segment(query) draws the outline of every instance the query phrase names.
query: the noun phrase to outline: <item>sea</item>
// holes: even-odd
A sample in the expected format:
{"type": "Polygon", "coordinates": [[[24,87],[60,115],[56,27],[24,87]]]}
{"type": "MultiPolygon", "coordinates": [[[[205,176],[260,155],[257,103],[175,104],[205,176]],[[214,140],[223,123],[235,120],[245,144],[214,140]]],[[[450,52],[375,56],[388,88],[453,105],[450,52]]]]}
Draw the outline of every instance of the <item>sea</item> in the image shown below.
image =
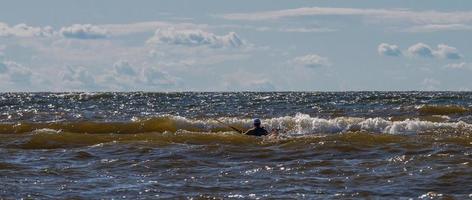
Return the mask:
{"type": "Polygon", "coordinates": [[[0,93],[0,199],[472,199],[472,93],[468,92],[412,92],[187,92],[165,93],[134,92],[120,93],[0,93]],[[243,135],[231,128],[246,130],[252,127],[252,118],[260,118],[264,127],[275,134],[261,137],[243,135]]]}

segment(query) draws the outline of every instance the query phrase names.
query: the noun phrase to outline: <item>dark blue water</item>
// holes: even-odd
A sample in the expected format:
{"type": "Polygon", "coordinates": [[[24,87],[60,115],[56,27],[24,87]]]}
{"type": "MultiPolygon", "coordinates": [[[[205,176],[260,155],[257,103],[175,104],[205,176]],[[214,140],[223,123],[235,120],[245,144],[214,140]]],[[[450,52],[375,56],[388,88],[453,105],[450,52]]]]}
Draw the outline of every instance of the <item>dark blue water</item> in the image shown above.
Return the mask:
{"type": "Polygon", "coordinates": [[[142,117],[157,116],[166,114],[191,118],[232,117],[247,117],[251,118],[255,116],[266,118],[293,116],[298,113],[303,113],[311,116],[328,118],[337,116],[360,117],[416,116],[418,111],[417,107],[425,105],[455,105],[465,107],[472,107],[472,93],[468,92],[281,92],[259,93],[149,93],[135,92],[137,93],[5,93],[0,95],[0,109],[1,113],[0,120],[4,122],[27,121],[82,120],[113,121],[129,120],[134,117],[142,117]]]}

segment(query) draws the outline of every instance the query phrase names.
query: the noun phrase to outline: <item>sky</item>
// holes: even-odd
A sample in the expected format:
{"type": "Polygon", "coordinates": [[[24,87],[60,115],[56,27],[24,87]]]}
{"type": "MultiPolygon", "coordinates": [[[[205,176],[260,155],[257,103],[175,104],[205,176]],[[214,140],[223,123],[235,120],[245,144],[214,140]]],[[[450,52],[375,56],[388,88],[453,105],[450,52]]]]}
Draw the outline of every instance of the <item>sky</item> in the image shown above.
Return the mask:
{"type": "Polygon", "coordinates": [[[0,0],[0,92],[125,91],[148,91],[161,92],[184,91],[405,91],[415,90],[436,91],[470,91],[472,87],[472,1],[468,0],[349,0],[142,0],[138,1],[118,0],[43,0],[39,1],[21,0],[0,0]]]}

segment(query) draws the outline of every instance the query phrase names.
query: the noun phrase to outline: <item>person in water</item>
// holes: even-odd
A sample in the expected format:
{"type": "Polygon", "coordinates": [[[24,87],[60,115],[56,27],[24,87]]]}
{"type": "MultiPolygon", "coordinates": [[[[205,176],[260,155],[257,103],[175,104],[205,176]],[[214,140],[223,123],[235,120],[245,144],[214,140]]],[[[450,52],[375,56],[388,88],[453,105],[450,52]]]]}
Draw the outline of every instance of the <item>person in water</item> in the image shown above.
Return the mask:
{"type": "Polygon", "coordinates": [[[250,129],[244,133],[245,135],[260,136],[264,136],[269,134],[267,130],[263,127],[261,127],[261,120],[257,118],[253,120],[253,122],[254,128],[250,129]]]}

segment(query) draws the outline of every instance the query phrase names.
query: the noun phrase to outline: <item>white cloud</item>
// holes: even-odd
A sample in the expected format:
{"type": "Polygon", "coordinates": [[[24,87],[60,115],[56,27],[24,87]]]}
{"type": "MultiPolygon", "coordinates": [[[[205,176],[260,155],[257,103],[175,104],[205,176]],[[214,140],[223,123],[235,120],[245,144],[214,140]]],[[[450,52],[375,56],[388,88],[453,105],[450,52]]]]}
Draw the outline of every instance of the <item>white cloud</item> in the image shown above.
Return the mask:
{"type": "Polygon", "coordinates": [[[148,67],[150,68],[144,68],[142,71],[143,81],[147,84],[152,86],[169,87],[174,86],[178,83],[178,79],[177,78],[170,75],[166,72],[158,69],[152,68],[148,67]]]}
{"type": "Polygon", "coordinates": [[[467,64],[466,62],[463,62],[459,63],[454,63],[448,64],[444,67],[448,68],[455,69],[460,69],[464,68],[467,64]]]}
{"type": "Polygon", "coordinates": [[[100,70],[92,67],[74,66],[65,67],[61,75],[60,80],[57,81],[61,83],[60,91],[111,91],[134,91],[138,90],[155,91],[165,91],[180,86],[180,79],[169,74],[163,70],[152,67],[142,67],[139,70],[131,65],[127,60],[121,60],[114,63],[112,66],[104,67],[100,70]]]}
{"type": "MultiPolygon", "coordinates": [[[[268,11],[249,13],[237,13],[227,14],[223,15],[223,18],[233,20],[270,20],[288,17],[310,16],[319,15],[368,15],[367,9],[340,8],[316,7],[301,7],[303,8],[289,9],[272,11],[268,11]]],[[[374,12],[378,14],[378,11],[374,12]]]]}
{"type": "Polygon", "coordinates": [[[154,32],[158,29],[167,29],[171,28],[178,29],[204,29],[208,28],[208,25],[204,24],[182,23],[174,23],[163,21],[150,21],[146,22],[143,22],[123,24],[104,24],[99,26],[108,31],[110,35],[126,35],[135,33],[150,32],[154,32]]]}
{"type": "Polygon", "coordinates": [[[456,48],[443,44],[439,44],[436,51],[434,51],[434,55],[439,58],[448,59],[458,59],[462,58],[462,56],[456,48]]]}
{"type": "Polygon", "coordinates": [[[128,61],[124,60],[121,60],[113,64],[113,68],[116,75],[134,76],[138,74],[137,73],[134,68],[130,65],[128,61]]]}
{"type": "Polygon", "coordinates": [[[430,46],[423,43],[417,43],[417,44],[410,46],[407,51],[411,56],[424,57],[434,57],[432,48],[430,46]]]}
{"type": "Polygon", "coordinates": [[[379,55],[388,56],[401,56],[402,54],[398,46],[396,45],[392,45],[385,43],[381,43],[378,47],[378,51],[379,55]]]}
{"type": "Polygon", "coordinates": [[[60,31],[61,35],[67,38],[84,39],[97,39],[106,38],[108,35],[108,31],[105,29],[98,26],[96,26],[89,24],[74,24],[74,25],[67,27],[62,27],[60,31]]]}
{"type": "Polygon", "coordinates": [[[14,26],[9,26],[8,24],[0,22],[0,37],[8,37],[12,36],[21,37],[46,37],[51,36],[55,33],[54,32],[51,26],[42,27],[37,27],[29,26],[25,24],[18,24],[14,26]]]}
{"type": "Polygon", "coordinates": [[[330,66],[331,64],[331,63],[328,58],[320,56],[316,54],[311,54],[307,55],[294,58],[291,62],[292,63],[296,65],[302,66],[310,68],[314,68],[326,66],[330,66]]]}
{"type": "Polygon", "coordinates": [[[95,77],[87,68],[81,66],[75,67],[68,66],[63,72],[62,75],[62,81],[64,82],[65,86],[72,89],[85,90],[96,90],[99,88],[95,77]]]}
{"type": "Polygon", "coordinates": [[[2,61],[4,62],[0,62],[0,76],[4,76],[1,78],[8,83],[13,85],[14,86],[27,86],[31,85],[33,74],[29,68],[27,68],[20,64],[16,62],[12,61],[2,61]]]}
{"type": "Polygon", "coordinates": [[[154,36],[150,38],[147,42],[149,44],[167,44],[172,45],[195,46],[208,46],[214,48],[229,47],[236,48],[242,46],[244,43],[235,32],[231,32],[226,35],[219,36],[212,33],[208,32],[198,29],[187,29],[179,30],[170,28],[168,29],[160,29],[156,30],[154,36]]]}
{"type": "Polygon", "coordinates": [[[423,43],[418,43],[408,48],[407,52],[412,56],[417,57],[435,58],[448,59],[458,59],[462,58],[462,56],[458,50],[454,47],[449,46],[445,44],[439,44],[436,49],[431,48],[430,46],[423,43]]]}
{"type": "Polygon", "coordinates": [[[448,31],[467,31],[472,30],[472,26],[471,25],[459,24],[428,24],[426,25],[414,26],[406,29],[405,31],[408,32],[429,32],[448,31]]]}
{"type": "MultiPolygon", "coordinates": [[[[192,76],[194,72],[204,71],[218,63],[246,59],[251,56],[252,51],[248,45],[240,48],[209,48],[205,46],[192,47],[188,48],[177,45],[140,45],[132,46],[112,40],[74,40],[63,38],[58,33],[57,38],[45,40],[25,40],[29,48],[34,48],[35,52],[32,62],[37,63],[35,67],[36,75],[45,79],[51,83],[46,85],[36,81],[30,88],[34,87],[40,90],[69,91],[99,91],[108,90],[129,91],[133,90],[160,91],[179,90],[185,82],[175,75],[186,77],[192,76]],[[49,75],[55,73],[62,68],[61,75],[57,77],[49,75]],[[147,54],[152,50],[160,56],[147,54]],[[118,61],[114,63],[109,61],[118,61]],[[63,66],[72,66],[67,68],[63,66]]],[[[4,84],[0,89],[9,87],[16,88],[11,85],[4,84]]]]}
{"type": "Polygon", "coordinates": [[[96,77],[97,83],[104,88],[111,89],[117,91],[127,91],[136,90],[136,88],[140,88],[139,85],[142,79],[140,75],[136,69],[126,60],[119,60],[113,64],[112,69],[104,69],[105,71],[103,75],[96,77]]]}
{"type": "Polygon", "coordinates": [[[314,7],[304,7],[300,8],[271,11],[247,13],[236,13],[223,15],[223,18],[233,20],[271,20],[289,17],[316,16],[363,16],[370,20],[375,19],[384,21],[387,20],[404,21],[416,24],[459,24],[472,22],[472,12],[469,11],[465,12],[451,12],[429,11],[416,11],[401,9],[374,9],[352,8],[314,7]]]}
{"type": "Polygon", "coordinates": [[[451,69],[465,69],[472,70],[472,65],[471,63],[461,62],[459,63],[451,63],[444,66],[444,68],[451,69]]]}
{"type": "Polygon", "coordinates": [[[163,21],[149,21],[147,22],[142,22],[123,24],[99,24],[95,25],[89,24],[75,24],[63,27],[58,30],[55,30],[50,26],[41,27],[31,26],[24,24],[18,24],[13,26],[0,22],[0,37],[8,37],[12,36],[19,37],[48,37],[56,35],[61,35],[66,38],[87,39],[94,39],[105,38],[109,36],[115,36],[127,35],[136,33],[153,32],[157,29],[166,29],[170,28],[183,29],[206,29],[210,27],[205,24],[181,23],[174,23],[163,21]]]}
{"type": "Polygon", "coordinates": [[[121,60],[114,63],[112,69],[103,76],[99,78],[101,80],[100,83],[104,87],[125,90],[129,90],[135,88],[140,88],[150,90],[162,90],[162,89],[166,90],[174,87],[180,85],[180,79],[176,77],[171,75],[165,71],[161,69],[154,67],[148,67],[144,66],[137,68],[133,66],[126,60],[121,60]]]}
{"type": "Polygon", "coordinates": [[[225,24],[227,25],[222,25],[216,26],[214,27],[229,29],[243,29],[256,31],[263,32],[273,31],[277,32],[281,32],[308,33],[318,33],[333,32],[338,30],[330,28],[324,27],[320,27],[316,26],[314,27],[310,26],[306,27],[298,27],[294,26],[288,27],[284,26],[280,27],[273,27],[261,26],[247,25],[225,24]]]}

